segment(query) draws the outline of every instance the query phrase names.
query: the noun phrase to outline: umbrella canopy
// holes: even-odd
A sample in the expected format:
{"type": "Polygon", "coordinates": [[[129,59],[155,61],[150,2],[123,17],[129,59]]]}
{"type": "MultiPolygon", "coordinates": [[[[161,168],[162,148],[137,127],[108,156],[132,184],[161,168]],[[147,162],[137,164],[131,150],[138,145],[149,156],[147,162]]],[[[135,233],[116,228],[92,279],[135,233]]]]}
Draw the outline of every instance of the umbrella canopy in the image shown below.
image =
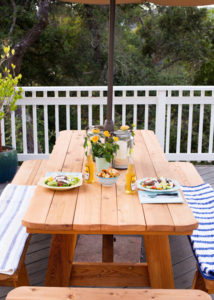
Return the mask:
{"type": "Polygon", "coordinates": [[[87,4],[102,5],[110,5],[110,10],[109,33],[109,42],[108,73],[108,85],[107,108],[107,118],[104,125],[105,130],[112,131],[114,130],[114,126],[112,118],[112,110],[113,88],[113,67],[114,45],[114,34],[115,12],[115,4],[141,3],[142,4],[146,2],[150,2],[158,5],[167,6],[181,6],[185,7],[192,6],[202,6],[214,4],[214,0],[152,0],[148,1],[142,0],[59,0],[65,2],[70,2],[87,4]]]}

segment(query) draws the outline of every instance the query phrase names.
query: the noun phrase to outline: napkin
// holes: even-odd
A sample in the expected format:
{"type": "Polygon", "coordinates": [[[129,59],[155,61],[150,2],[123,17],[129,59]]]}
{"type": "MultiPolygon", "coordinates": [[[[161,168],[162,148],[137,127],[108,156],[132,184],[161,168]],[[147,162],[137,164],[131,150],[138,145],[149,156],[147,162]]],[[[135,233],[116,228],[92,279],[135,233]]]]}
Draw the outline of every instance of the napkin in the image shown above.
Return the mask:
{"type": "Polygon", "coordinates": [[[170,193],[167,194],[169,195],[163,195],[157,194],[157,196],[153,198],[152,198],[148,195],[154,195],[154,193],[152,192],[150,192],[139,190],[138,191],[140,202],[141,204],[150,203],[148,204],[155,203],[183,203],[184,201],[180,193],[181,192],[172,192],[174,193],[172,194],[177,193],[177,195],[170,195],[170,193]]]}

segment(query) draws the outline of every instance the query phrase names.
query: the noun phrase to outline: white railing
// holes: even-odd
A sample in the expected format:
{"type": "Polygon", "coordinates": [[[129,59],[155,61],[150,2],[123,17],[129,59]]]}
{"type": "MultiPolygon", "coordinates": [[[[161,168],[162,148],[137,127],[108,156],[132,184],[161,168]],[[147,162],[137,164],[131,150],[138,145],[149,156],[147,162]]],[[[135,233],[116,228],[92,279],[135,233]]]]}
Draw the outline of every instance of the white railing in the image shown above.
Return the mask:
{"type": "MultiPolygon", "coordinates": [[[[126,124],[127,120],[136,124],[138,129],[151,129],[155,131],[162,146],[169,160],[200,161],[214,161],[213,147],[214,127],[214,86],[118,86],[114,86],[113,117],[116,125],[126,124]]],[[[60,130],[69,129],[85,129],[86,125],[103,125],[107,99],[107,87],[98,86],[90,87],[79,87],[23,87],[23,98],[17,102],[19,109],[15,112],[11,112],[11,118],[2,122],[2,140],[4,145],[9,132],[11,145],[19,150],[18,154],[19,160],[47,158],[49,154],[49,150],[60,130]],[[30,142],[32,145],[29,151],[30,142]]]]}

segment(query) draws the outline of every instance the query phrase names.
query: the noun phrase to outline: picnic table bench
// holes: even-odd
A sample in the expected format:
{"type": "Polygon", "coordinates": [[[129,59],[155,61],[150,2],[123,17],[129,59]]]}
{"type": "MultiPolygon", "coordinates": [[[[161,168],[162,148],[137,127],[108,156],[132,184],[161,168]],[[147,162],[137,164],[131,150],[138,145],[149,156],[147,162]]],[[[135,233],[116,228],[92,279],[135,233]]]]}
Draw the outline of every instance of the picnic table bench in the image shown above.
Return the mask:
{"type": "MultiPolygon", "coordinates": [[[[28,247],[30,241],[31,235],[29,235],[29,237],[26,242],[19,263],[18,267],[14,274],[11,275],[5,274],[0,273],[0,285],[3,286],[12,286],[16,287],[30,284],[27,272],[25,265],[25,258],[28,247]]],[[[12,181],[12,184],[29,185],[36,185],[37,183],[37,178],[35,178],[35,174],[36,174],[42,162],[42,160],[35,160],[31,161],[25,161],[19,169],[12,181]]]]}
{"type": "Polygon", "coordinates": [[[166,290],[132,289],[92,288],[60,288],[50,287],[52,288],[44,287],[20,287],[11,291],[5,300],[59,300],[71,299],[80,300],[122,300],[153,300],[151,299],[160,300],[170,300],[174,299],[179,300],[211,300],[210,296],[204,292],[197,290],[166,290]]]}
{"type": "MultiPolygon", "coordinates": [[[[137,194],[132,196],[124,194],[124,171],[122,171],[119,181],[116,186],[109,188],[102,187],[97,183],[90,185],[84,185],[77,189],[67,192],[54,192],[38,187],[23,221],[29,233],[53,233],[52,241],[46,280],[46,285],[59,286],[77,285],[92,286],[146,286],[150,285],[154,288],[174,288],[168,235],[189,235],[197,226],[197,222],[187,204],[146,204],[140,205],[137,194]],[[113,263],[113,234],[136,234],[144,236],[147,258],[147,263],[132,264],[128,263],[113,263]],[[103,263],[89,263],[73,262],[77,234],[103,234],[103,263]]],[[[60,133],[49,160],[26,161],[22,165],[13,180],[13,184],[36,185],[41,177],[48,171],[71,171],[82,172],[84,165],[84,151],[82,146],[84,133],[80,131],[65,131],[60,133]]],[[[135,163],[136,173],[138,178],[150,176],[166,176],[178,180],[181,185],[196,185],[204,182],[192,164],[183,162],[168,163],[154,133],[150,131],[137,131],[135,139],[135,163]]],[[[28,284],[24,260],[27,244],[16,273],[11,278],[0,275],[0,281],[5,285],[12,284],[16,286],[28,284]]]]}
{"type": "MultiPolygon", "coordinates": [[[[125,171],[120,171],[121,175],[116,185],[109,187],[103,187],[97,181],[93,184],[84,184],[79,188],[64,192],[54,192],[38,186],[23,220],[23,224],[29,233],[52,233],[52,239],[46,281],[46,286],[101,286],[150,286],[154,288],[174,288],[171,258],[168,235],[189,235],[197,226],[197,221],[194,217],[191,210],[186,202],[182,204],[145,204],[141,205],[137,194],[127,195],[124,191],[124,183],[125,171]],[[128,263],[113,263],[113,238],[114,234],[144,235],[147,262],[134,264],[128,263]],[[77,234],[103,234],[103,263],[91,263],[73,262],[77,234]]],[[[82,172],[84,168],[84,154],[83,143],[85,132],[79,131],[65,131],[61,132],[48,161],[43,161],[37,170],[32,176],[34,184],[47,172],[59,171],[82,172]]],[[[177,173],[167,160],[154,133],[147,131],[136,131],[135,142],[135,166],[137,178],[141,178],[149,176],[165,176],[176,179],[182,184],[183,177],[177,173]]],[[[192,170],[190,166],[188,172],[192,170]]]]}

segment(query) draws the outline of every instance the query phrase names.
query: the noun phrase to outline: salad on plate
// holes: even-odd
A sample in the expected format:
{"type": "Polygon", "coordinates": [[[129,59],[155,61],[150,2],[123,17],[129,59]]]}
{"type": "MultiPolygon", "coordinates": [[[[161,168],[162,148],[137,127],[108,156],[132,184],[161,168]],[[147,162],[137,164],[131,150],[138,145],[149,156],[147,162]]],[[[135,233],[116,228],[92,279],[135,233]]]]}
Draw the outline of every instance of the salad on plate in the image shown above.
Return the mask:
{"type": "Polygon", "coordinates": [[[50,177],[46,178],[44,183],[49,186],[54,187],[70,187],[75,185],[79,183],[80,182],[80,178],[70,175],[57,175],[54,177],[50,177]]]}
{"type": "Polygon", "coordinates": [[[139,180],[138,181],[138,187],[148,191],[154,191],[158,192],[165,191],[173,191],[179,189],[179,184],[174,180],[164,177],[150,177],[139,180]]]}
{"type": "Polygon", "coordinates": [[[41,178],[38,184],[43,187],[54,190],[64,191],[81,186],[82,184],[82,174],[80,173],[71,173],[67,174],[59,173],[51,173],[47,175],[46,176],[46,177],[41,178]]]}

